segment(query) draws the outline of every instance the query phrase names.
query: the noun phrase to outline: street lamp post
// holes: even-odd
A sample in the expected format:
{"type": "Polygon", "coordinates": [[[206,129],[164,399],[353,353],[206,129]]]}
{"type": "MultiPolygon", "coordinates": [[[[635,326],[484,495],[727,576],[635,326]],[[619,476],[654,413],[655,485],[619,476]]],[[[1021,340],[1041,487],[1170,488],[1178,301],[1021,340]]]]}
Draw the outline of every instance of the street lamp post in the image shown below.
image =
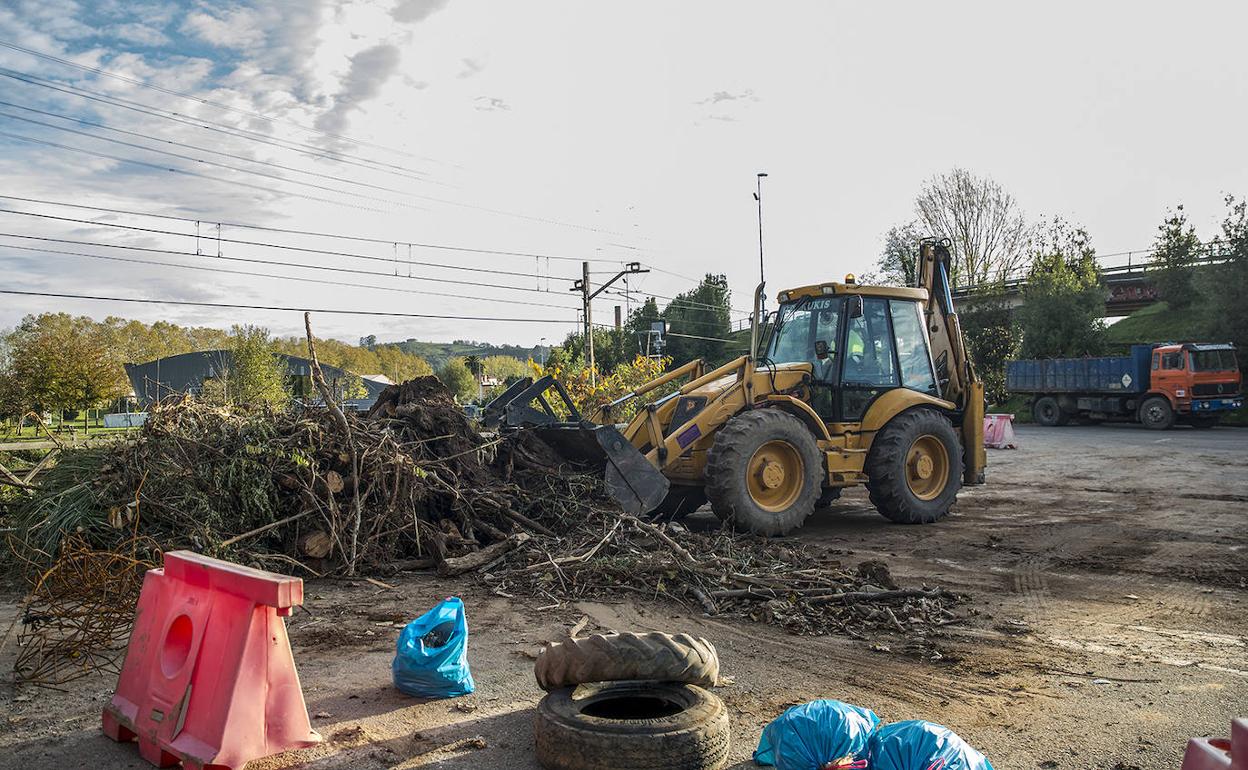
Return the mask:
{"type": "MultiPolygon", "coordinates": [[[[760,285],[765,283],[763,252],[763,231],[762,208],[761,185],[761,180],[769,175],[765,172],[758,172],[756,175],[756,191],[754,196],[757,203],[758,219],[759,249],[760,285]]],[[[759,312],[762,313],[765,302],[765,294],[763,300],[759,307],[759,312]]],[[[761,317],[758,322],[761,324],[761,317]]]]}

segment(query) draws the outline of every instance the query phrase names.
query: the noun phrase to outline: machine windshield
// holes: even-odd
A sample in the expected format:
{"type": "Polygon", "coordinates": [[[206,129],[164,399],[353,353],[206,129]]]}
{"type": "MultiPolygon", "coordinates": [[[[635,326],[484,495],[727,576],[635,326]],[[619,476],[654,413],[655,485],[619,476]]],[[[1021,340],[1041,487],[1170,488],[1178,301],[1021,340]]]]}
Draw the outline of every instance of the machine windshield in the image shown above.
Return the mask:
{"type": "Polygon", "coordinates": [[[1189,351],[1189,367],[1191,371],[1231,371],[1238,368],[1235,353],[1232,349],[1215,349],[1213,350],[1199,350],[1189,351]]]}
{"type": "Polygon", "coordinates": [[[814,375],[817,380],[829,381],[833,378],[839,322],[844,303],[843,297],[803,297],[793,302],[782,304],[776,318],[776,326],[767,351],[767,358],[775,364],[794,363],[811,363],[814,368],[814,375]]]}

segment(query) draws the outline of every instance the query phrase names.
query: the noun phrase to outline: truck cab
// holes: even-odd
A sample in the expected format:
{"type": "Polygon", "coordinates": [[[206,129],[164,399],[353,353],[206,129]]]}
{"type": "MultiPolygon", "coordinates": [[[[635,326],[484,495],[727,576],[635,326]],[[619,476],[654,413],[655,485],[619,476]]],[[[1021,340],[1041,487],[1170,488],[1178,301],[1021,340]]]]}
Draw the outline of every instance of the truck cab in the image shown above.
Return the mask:
{"type": "Polygon", "coordinates": [[[1242,407],[1241,378],[1233,344],[1184,343],[1155,345],[1152,351],[1149,376],[1149,392],[1140,405],[1139,420],[1148,426],[1163,428],[1178,420],[1200,427],[1212,427],[1225,412],[1242,407]]]}

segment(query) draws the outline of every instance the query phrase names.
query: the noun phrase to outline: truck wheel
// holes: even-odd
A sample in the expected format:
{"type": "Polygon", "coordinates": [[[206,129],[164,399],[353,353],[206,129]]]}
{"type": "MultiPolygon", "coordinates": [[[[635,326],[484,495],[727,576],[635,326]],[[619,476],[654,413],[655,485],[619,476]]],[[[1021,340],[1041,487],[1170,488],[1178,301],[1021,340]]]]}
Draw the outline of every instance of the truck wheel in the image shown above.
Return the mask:
{"type": "Polygon", "coordinates": [[[705,489],[714,511],[721,519],[763,536],[783,535],[800,526],[813,511],[825,476],[823,456],[812,433],[799,419],[777,408],[750,410],[734,417],[718,431],[707,458],[705,489]]]}
{"type": "Polygon", "coordinates": [[[615,682],[554,690],[538,703],[534,720],[535,754],[540,765],[548,770],[716,770],[724,765],[730,748],[729,718],[721,698],[694,685],[660,682],[615,682]]]}
{"type": "Polygon", "coordinates": [[[943,415],[930,409],[918,408],[903,413],[893,418],[876,436],[869,451],[865,467],[870,500],[880,513],[893,522],[908,524],[931,523],[945,516],[955,501],[961,485],[963,466],[960,442],[949,420],[943,415]]]}
{"type": "Polygon", "coordinates": [[[1034,404],[1032,410],[1035,421],[1041,426],[1052,427],[1064,424],[1062,411],[1054,398],[1045,396],[1039,399],[1034,404]]]}
{"type": "Polygon", "coordinates": [[[1140,422],[1150,429],[1159,430],[1169,429],[1174,424],[1175,416],[1168,400],[1163,397],[1155,396],[1146,399],[1140,407],[1139,416],[1140,422]]]}
{"type": "Polygon", "coordinates": [[[1217,425],[1220,419],[1220,415],[1203,415],[1199,416],[1193,416],[1189,418],[1189,422],[1194,428],[1201,429],[1210,429],[1217,425]]]}

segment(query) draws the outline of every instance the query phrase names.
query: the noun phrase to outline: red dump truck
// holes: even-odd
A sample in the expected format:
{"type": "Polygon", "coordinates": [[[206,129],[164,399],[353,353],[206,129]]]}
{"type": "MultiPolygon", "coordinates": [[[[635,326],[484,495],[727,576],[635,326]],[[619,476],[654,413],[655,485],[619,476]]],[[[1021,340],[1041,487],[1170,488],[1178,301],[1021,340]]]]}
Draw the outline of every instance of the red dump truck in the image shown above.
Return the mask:
{"type": "Polygon", "coordinates": [[[1226,412],[1242,407],[1241,378],[1233,344],[1227,343],[1160,343],[1133,346],[1129,356],[1023,360],[1006,362],[1007,390],[1028,396],[1035,422],[1045,426],[1065,425],[1073,420],[1092,422],[1107,420],[1139,421],[1151,429],[1168,429],[1178,421],[1200,428],[1213,427],[1226,412]]]}

